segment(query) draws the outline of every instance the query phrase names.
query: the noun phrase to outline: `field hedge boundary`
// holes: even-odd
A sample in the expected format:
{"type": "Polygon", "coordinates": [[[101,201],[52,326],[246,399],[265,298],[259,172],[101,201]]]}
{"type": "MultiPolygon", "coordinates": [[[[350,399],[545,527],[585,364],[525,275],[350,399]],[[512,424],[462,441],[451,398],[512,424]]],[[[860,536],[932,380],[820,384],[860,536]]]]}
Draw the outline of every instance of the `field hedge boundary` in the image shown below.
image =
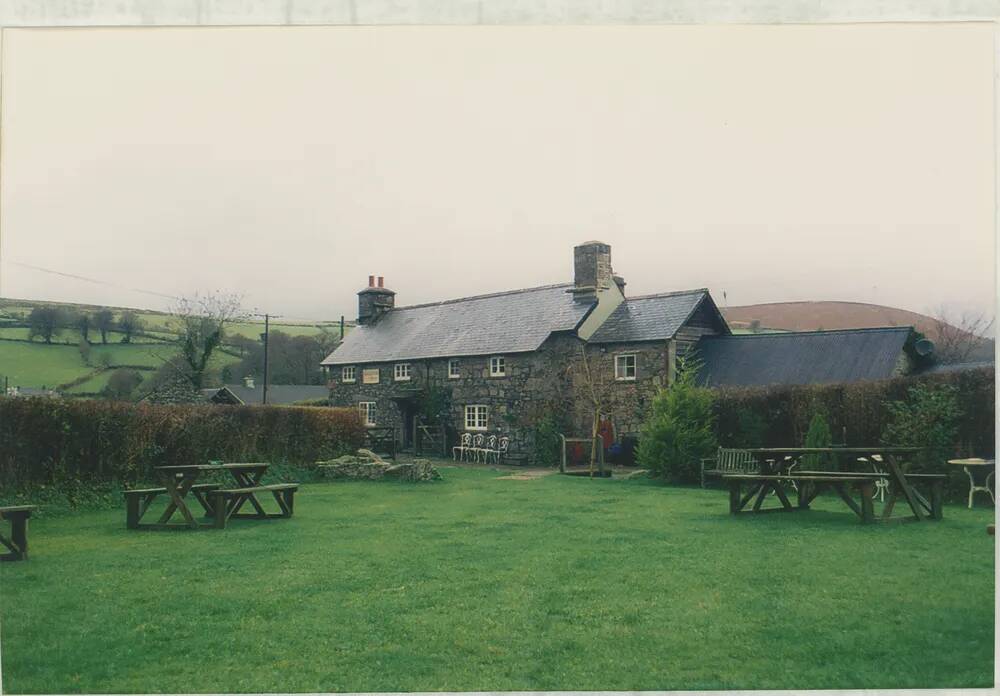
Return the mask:
{"type": "Polygon", "coordinates": [[[907,401],[910,388],[919,384],[948,384],[956,387],[959,406],[962,412],[955,452],[958,456],[992,456],[994,451],[995,409],[994,368],[980,368],[885,380],[826,385],[755,388],[723,388],[716,390],[716,408],[720,445],[734,447],[747,446],[738,441],[740,436],[739,418],[741,410],[754,412],[763,417],[766,424],[762,446],[797,446],[803,443],[811,419],[816,412],[822,412],[827,419],[835,442],[852,446],[865,446],[880,442],[890,414],[885,404],[890,401],[907,401]]]}
{"type": "MultiPolygon", "coordinates": [[[[820,411],[828,421],[834,443],[850,446],[867,446],[881,443],[890,414],[886,404],[891,401],[908,401],[910,388],[919,385],[952,385],[957,388],[958,405],[961,410],[953,452],[954,457],[975,457],[992,458],[995,454],[995,370],[989,367],[875,381],[827,385],[754,388],[723,388],[716,390],[715,406],[719,444],[726,447],[769,446],[802,446],[812,416],[820,411]],[[747,444],[740,429],[741,412],[751,412],[760,416],[764,421],[763,442],[747,444]]],[[[948,489],[952,496],[967,495],[969,485],[960,467],[947,467],[943,460],[937,469],[949,473],[948,489]]]]}
{"type": "Polygon", "coordinates": [[[125,485],[154,480],[153,467],[163,465],[200,464],[213,460],[236,461],[266,461],[279,465],[305,466],[355,450],[363,443],[364,428],[355,409],[295,407],[192,405],[163,405],[25,397],[0,397],[0,487],[11,490],[76,481],[92,483],[110,482],[125,485]]]}

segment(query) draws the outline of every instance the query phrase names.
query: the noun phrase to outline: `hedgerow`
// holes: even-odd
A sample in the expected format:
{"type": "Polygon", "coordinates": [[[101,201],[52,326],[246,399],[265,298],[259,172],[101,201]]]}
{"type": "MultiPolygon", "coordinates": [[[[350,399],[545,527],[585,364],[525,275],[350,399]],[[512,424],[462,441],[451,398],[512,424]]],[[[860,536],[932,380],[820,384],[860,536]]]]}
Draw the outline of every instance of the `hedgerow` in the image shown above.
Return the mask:
{"type": "Polygon", "coordinates": [[[70,481],[130,483],[153,480],[153,466],[207,463],[211,460],[236,461],[266,461],[281,465],[303,466],[357,449],[363,441],[364,429],[354,408],[336,408],[135,404],[119,402],[0,397],[0,486],[7,489],[63,484],[70,481]]]}

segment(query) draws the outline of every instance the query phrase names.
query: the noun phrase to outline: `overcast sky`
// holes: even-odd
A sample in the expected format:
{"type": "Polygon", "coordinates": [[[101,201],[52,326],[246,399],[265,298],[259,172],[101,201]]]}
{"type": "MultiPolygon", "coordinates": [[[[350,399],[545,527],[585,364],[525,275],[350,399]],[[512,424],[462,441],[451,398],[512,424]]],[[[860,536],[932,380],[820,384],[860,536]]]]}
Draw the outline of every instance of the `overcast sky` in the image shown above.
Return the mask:
{"type": "Polygon", "coordinates": [[[611,243],[613,267],[628,280],[628,295],[708,286],[720,304],[810,299],[873,302],[929,313],[942,304],[992,313],[995,298],[993,32],[989,24],[750,27],[452,27],[8,30],[4,33],[0,296],[160,308],[172,304],[160,296],[219,290],[242,292],[247,307],[298,318],[355,317],[356,293],[371,274],[383,275],[402,305],[572,280],[572,245],[595,238],[611,243]],[[20,263],[114,283],[101,285],[31,270],[20,263]]]}

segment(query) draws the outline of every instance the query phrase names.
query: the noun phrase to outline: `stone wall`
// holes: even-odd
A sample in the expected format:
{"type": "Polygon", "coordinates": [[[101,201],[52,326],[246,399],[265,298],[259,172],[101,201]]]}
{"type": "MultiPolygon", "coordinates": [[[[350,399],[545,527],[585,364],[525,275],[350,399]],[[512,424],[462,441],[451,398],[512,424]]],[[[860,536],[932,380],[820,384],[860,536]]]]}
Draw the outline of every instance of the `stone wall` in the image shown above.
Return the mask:
{"type": "Polygon", "coordinates": [[[534,427],[549,412],[567,416],[567,434],[579,437],[589,435],[593,411],[590,384],[596,388],[618,435],[638,433],[653,398],[668,382],[667,341],[594,345],[587,345],[585,365],[580,339],[566,333],[550,337],[537,352],[505,355],[506,377],[489,377],[489,356],[459,357],[460,377],[448,378],[448,359],[411,361],[411,380],[394,381],[394,363],[356,365],[357,383],[342,384],[340,369],[336,368],[332,376],[331,401],[337,406],[355,406],[362,401],[376,401],[376,426],[394,426],[402,439],[403,416],[393,398],[432,386],[450,393],[450,413],[447,425],[454,440],[465,430],[465,405],[482,404],[489,408],[487,432],[511,436],[510,452],[531,456],[534,446],[534,427]],[[624,353],[636,355],[636,380],[615,380],[614,357],[624,353]],[[380,369],[379,384],[362,384],[362,370],[366,369],[380,369]]]}
{"type": "Polygon", "coordinates": [[[376,401],[376,426],[394,426],[402,439],[403,414],[394,398],[432,386],[445,390],[450,396],[450,416],[447,425],[454,439],[465,430],[465,406],[470,405],[486,405],[488,409],[487,433],[511,436],[511,453],[530,454],[533,450],[533,425],[552,405],[570,403],[570,395],[567,365],[579,350],[580,340],[569,334],[552,335],[537,352],[504,355],[506,371],[504,377],[490,377],[490,356],[459,357],[459,378],[449,378],[447,358],[411,361],[411,378],[407,381],[395,381],[393,363],[356,364],[356,383],[342,382],[340,367],[334,368],[331,377],[331,403],[338,406],[354,406],[363,401],[376,401]],[[379,369],[379,384],[362,384],[362,370],[379,369]]]}
{"type": "Polygon", "coordinates": [[[581,355],[575,356],[571,369],[574,396],[572,422],[578,436],[589,435],[593,414],[593,403],[590,394],[590,384],[596,389],[605,413],[610,417],[616,434],[619,438],[626,434],[638,434],[653,398],[657,392],[668,384],[668,341],[653,341],[615,344],[588,345],[587,354],[590,370],[589,379],[581,355]],[[636,380],[615,380],[615,356],[633,353],[636,357],[636,380]]]}

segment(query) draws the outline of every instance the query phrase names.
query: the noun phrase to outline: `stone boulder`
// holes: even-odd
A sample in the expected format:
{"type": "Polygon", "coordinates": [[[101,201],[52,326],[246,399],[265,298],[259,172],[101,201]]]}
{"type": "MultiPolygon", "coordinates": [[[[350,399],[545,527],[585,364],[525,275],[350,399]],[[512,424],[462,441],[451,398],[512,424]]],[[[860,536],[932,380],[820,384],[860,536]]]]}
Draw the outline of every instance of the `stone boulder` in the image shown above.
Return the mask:
{"type": "Polygon", "coordinates": [[[422,459],[416,459],[411,462],[403,463],[391,466],[384,471],[384,478],[411,482],[437,480],[442,479],[436,468],[428,460],[422,459]]]}
{"type": "Polygon", "coordinates": [[[388,479],[411,482],[437,480],[441,478],[435,467],[427,460],[419,459],[404,463],[390,464],[369,450],[361,449],[354,455],[346,455],[332,460],[317,462],[317,470],[326,478],[338,480],[379,480],[388,479]]]}

